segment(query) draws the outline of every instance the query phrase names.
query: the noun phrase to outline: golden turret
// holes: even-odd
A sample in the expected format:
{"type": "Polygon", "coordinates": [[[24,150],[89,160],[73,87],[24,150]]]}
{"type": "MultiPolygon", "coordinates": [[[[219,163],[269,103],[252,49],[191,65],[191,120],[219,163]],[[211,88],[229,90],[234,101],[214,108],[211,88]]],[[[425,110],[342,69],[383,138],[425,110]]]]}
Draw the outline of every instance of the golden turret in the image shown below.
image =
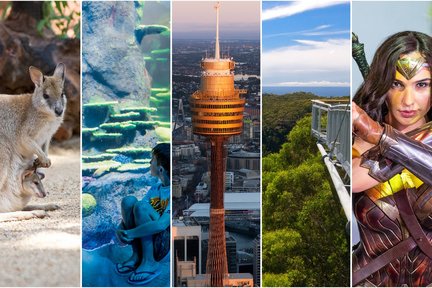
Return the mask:
{"type": "MultiPolygon", "coordinates": [[[[192,115],[192,123],[193,133],[206,136],[215,135],[221,135],[228,136],[241,134],[242,130],[245,99],[241,98],[241,94],[245,94],[247,91],[240,89],[235,89],[234,84],[234,72],[235,63],[232,59],[226,58],[221,59],[219,53],[218,16],[217,19],[215,58],[206,58],[201,61],[202,72],[200,89],[192,94],[190,98],[190,104],[192,115]]],[[[219,10],[217,6],[217,16],[219,10]]]]}

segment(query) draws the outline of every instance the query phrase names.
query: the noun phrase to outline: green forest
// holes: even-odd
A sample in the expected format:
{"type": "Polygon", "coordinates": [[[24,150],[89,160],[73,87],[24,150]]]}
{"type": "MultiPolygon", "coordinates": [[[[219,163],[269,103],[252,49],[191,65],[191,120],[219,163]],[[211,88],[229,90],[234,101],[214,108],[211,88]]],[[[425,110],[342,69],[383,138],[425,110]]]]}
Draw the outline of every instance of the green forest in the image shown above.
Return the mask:
{"type": "Polygon", "coordinates": [[[296,93],[283,96],[264,96],[264,138],[267,148],[277,144],[280,149],[267,149],[267,154],[263,159],[263,257],[263,286],[350,286],[350,257],[345,229],[346,219],[338,202],[332,192],[331,182],[316,145],[316,141],[311,135],[310,99],[320,98],[310,93],[296,93]],[[265,134],[274,136],[271,141],[267,141],[265,134]],[[271,128],[271,123],[281,123],[271,128]],[[287,127],[283,126],[284,117],[286,122],[287,127]],[[286,133],[282,137],[279,133],[286,133]]]}
{"type": "Polygon", "coordinates": [[[263,99],[263,107],[265,107],[262,113],[263,121],[263,155],[267,155],[269,153],[278,152],[282,145],[282,144],[286,142],[286,137],[289,131],[294,127],[295,123],[307,113],[311,113],[311,100],[322,98],[310,93],[300,92],[290,94],[282,95],[264,94],[263,99]]]}

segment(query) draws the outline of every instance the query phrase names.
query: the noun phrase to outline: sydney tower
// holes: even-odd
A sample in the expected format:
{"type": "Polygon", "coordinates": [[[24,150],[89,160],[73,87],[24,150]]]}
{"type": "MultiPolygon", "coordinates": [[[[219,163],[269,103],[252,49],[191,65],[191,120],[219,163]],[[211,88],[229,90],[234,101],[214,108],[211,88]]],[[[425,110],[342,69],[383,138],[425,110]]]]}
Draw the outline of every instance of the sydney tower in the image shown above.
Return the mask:
{"type": "Polygon", "coordinates": [[[201,61],[202,70],[200,89],[192,94],[190,98],[190,104],[192,115],[192,121],[193,133],[207,137],[211,145],[211,193],[209,238],[207,262],[207,272],[210,276],[210,287],[225,287],[228,274],[225,235],[224,209],[225,167],[224,154],[225,150],[224,143],[231,136],[241,134],[243,122],[243,115],[245,100],[239,96],[246,91],[234,88],[234,75],[233,70],[236,63],[230,58],[221,58],[219,46],[219,12],[220,6],[218,2],[215,6],[216,12],[216,41],[214,58],[206,58],[201,61]]]}

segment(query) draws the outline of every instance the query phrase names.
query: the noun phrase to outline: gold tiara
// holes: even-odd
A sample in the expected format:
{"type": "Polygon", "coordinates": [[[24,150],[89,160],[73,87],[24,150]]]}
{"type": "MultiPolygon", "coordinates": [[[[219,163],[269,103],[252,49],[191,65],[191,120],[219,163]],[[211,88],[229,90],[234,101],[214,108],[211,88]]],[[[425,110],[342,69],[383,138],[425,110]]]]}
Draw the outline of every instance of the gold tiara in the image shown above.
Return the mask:
{"type": "Polygon", "coordinates": [[[408,57],[410,56],[399,59],[396,64],[396,69],[408,80],[409,80],[413,77],[424,67],[429,67],[428,63],[426,63],[426,61],[423,57],[419,56],[415,58],[413,57],[408,57]]]}

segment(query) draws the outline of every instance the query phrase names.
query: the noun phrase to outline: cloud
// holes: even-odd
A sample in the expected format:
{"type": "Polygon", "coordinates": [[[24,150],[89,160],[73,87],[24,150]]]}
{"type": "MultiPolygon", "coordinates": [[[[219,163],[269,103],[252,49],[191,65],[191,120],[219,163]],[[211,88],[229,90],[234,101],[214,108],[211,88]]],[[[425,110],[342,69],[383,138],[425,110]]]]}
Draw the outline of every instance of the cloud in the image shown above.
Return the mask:
{"type": "Polygon", "coordinates": [[[321,83],[322,86],[326,83],[345,83],[349,82],[350,76],[350,58],[351,44],[349,39],[331,39],[327,41],[322,41],[302,40],[296,40],[297,45],[279,48],[262,53],[263,79],[263,85],[270,85],[270,83],[321,83]]]}
{"type": "Polygon", "coordinates": [[[326,25],[321,25],[317,27],[314,28],[314,30],[322,30],[328,28],[332,27],[331,26],[331,25],[324,24],[326,25]]]}
{"type": "Polygon", "coordinates": [[[283,36],[287,36],[302,35],[305,33],[311,33],[315,32],[331,27],[331,25],[321,25],[311,29],[299,31],[289,32],[273,34],[269,34],[262,36],[265,38],[269,38],[283,36]]]}
{"type": "Polygon", "coordinates": [[[350,30],[346,30],[326,31],[321,31],[327,28],[332,26],[330,25],[322,25],[311,29],[299,31],[272,34],[268,34],[263,36],[265,38],[281,37],[282,36],[286,37],[287,36],[294,36],[298,35],[303,36],[323,36],[338,35],[343,34],[350,33],[350,30]]]}
{"type": "Polygon", "coordinates": [[[301,35],[308,36],[321,36],[338,35],[343,34],[350,33],[350,30],[339,30],[337,31],[326,31],[308,32],[304,33],[301,35]]]}
{"type": "Polygon", "coordinates": [[[262,15],[262,19],[263,21],[287,17],[307,11],[322,8],[343,4],[350,3],[347,1],[339,1],[317,0],[310,0],[308,1],[301,1],[291,2],[290,4],[278,6],[263,10],[262,15]]]}

